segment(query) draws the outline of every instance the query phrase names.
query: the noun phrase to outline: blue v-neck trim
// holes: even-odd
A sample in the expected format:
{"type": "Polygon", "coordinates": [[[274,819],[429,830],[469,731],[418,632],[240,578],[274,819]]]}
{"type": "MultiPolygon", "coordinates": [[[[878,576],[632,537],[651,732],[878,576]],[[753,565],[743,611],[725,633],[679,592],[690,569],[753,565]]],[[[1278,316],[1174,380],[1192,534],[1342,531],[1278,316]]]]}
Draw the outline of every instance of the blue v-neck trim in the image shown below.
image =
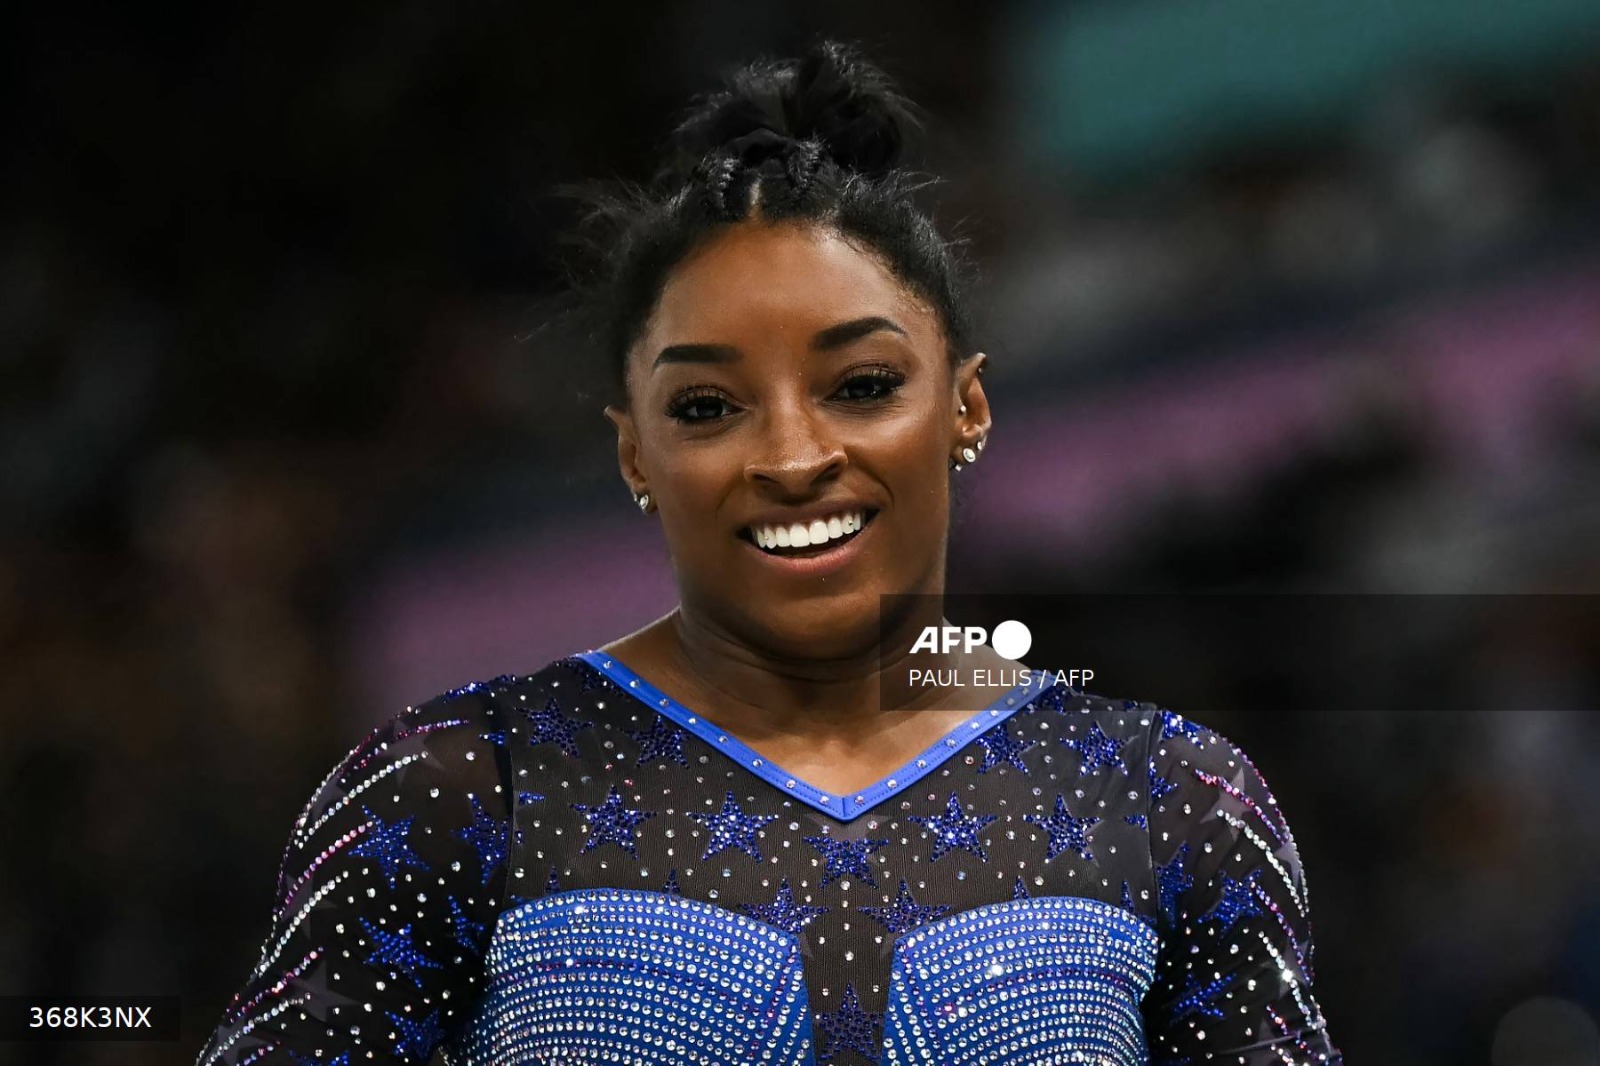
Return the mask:
{"type": "Polygon", "coordinates": [[[870,810],[890,796],[905,793],[914,783],[931,773],[970,742],[1019,711],[1054,683],[1049,671],[1034,670],[1028,680],[973,715],[891,775],[852,795],[838,796],[823,791],[769,761],[735,737],[725,733],[693,711],[659,690],[611,655],[593,649],[578,656],[617,684],[622,690],[690,732],[786,794],[845,823],[870,810]]]}

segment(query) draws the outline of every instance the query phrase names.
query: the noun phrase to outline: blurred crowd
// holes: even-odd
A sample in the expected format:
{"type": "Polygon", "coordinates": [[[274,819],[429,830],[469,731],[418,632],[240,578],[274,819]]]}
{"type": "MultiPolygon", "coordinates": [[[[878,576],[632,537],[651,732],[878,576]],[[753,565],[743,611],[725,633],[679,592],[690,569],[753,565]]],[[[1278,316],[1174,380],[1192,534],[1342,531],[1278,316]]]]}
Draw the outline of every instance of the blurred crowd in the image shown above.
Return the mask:
{"type": "MultiPolygon", "coordinates": [[[[0,1048],[0,1062],[149,1064],[187,1061],[254,960],[288,827],[328,767],[398,707],[489,672],[525,669],[649,619],[670,592],[651,533],[628,504],[598,401],[603,372],[547,323],[568,207],[548,190],[581,177],[644,176],[676,107],[732,62],[795,50],[818,31],[861,41],[931,114],[923,165],[946,180],[930,202],[979,262],[996,443],[965,485],[951,572],[955,588],[1109,592],[1200,589],[1594,595],[1600,584],[1600,38],[1575,35],[1519,82],[1418,67],[1309,136],[1251,127],[1112,181],[1029,154],[1015,122],[1020,40],[1054,21],[1046,4],[743,4],[702,0],[618,17],[567,7],[401,5],[384,14],[44,8],[27,12],[4,44],[5,113],[16,131],[0,182],[0,833],[0,994],[145,992],[183,995],[185,1045],[0,1048]],[[571,591],[618,577],[629,574],[585,617],[571,591]]],[[[1371,674],[1396,690],[1448,669],[1463,692],[1518,685],[1474,711],[1224,714],[1214,724],[1253,755],[1290,815],[1311,879],[1322,1005],[1352,1062],[1600,1064],[1600,836],[1591,784],[1600,756],[1600,643],[1588,613],[1556,614],[1550,625],[1456,641],[1398,634],[1379,648],[1371,674]]]]}

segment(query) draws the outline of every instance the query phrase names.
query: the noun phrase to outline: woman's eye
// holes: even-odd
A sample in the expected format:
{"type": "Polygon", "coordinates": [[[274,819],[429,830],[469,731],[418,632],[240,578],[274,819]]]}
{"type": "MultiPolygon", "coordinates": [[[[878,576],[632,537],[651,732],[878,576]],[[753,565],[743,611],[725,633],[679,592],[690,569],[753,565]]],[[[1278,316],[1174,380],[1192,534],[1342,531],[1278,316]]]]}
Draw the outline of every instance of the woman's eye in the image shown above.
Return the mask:
{"type": "Polygon", "coordinates": [[[903,384],[903,378],[896,374],[881,372],[873,372],[855,375],[845,381],[838,390],[839,398],[850,401],[870,401],[886,398],[903,384]]]}
{"type": "Polygon", "coordinates": [[[691,394],[675,400],[669,407],[668,412],[669,416],[682,422],[695,423],[710,421],[724,416],[732,412],[732,407],[723,397],[712,394],[691,394]]]}

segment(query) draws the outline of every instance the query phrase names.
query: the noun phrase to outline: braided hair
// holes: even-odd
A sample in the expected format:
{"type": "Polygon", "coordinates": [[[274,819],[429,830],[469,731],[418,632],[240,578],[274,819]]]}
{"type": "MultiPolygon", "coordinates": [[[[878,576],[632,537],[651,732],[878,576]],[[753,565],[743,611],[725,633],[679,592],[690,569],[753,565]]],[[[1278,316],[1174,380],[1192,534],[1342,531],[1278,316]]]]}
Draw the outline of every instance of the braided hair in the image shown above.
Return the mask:
{"type": "Polygon", "coordinates": [[[609,358],[617,395],[626,396],[626,355],[642,331],[672,268],[698,245],[729,225],[751,220],[808,222],[828,226],[878,255],[894,276],[938,312],[953,365],[969,354],[970,314],[964,292],[966,268],[957,243],[944,238],[913,196],[930,182],[899,166],[907,134],[918,127],[915,109],[884,73],[849,45],[823,40],[798,59],[756,61],[729,75],[722,90],[697,99],[673,131],[662,165],[648,184],[589,186],[575,190],[588,207],[576,237],[589,262],[570,274],[591,339],[609,358]]]}

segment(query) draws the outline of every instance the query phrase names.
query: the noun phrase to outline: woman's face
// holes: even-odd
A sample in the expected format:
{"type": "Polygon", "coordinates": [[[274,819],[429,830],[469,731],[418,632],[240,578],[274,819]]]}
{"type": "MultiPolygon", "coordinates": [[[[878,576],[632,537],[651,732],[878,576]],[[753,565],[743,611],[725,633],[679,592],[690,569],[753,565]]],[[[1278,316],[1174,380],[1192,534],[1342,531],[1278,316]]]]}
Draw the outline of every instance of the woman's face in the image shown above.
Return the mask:
{"type": "Polygon", "coordinates": [[[830,229],[800,223],[741,223],[696,250],[675,268],[628,358],[629,407],[606,411],[618,428],[620,469],[633,492],[649,492],[660,516],[685,612],[734,640],[786,658],[813,659],[859,654],[876,643],[879,597],[889,594],[938,594],[943,588],[949,503],[949,461],[988,432],[989,410],[977,378],[981,355],[952,367],[939,317],[879,262],[830,229]]]}

